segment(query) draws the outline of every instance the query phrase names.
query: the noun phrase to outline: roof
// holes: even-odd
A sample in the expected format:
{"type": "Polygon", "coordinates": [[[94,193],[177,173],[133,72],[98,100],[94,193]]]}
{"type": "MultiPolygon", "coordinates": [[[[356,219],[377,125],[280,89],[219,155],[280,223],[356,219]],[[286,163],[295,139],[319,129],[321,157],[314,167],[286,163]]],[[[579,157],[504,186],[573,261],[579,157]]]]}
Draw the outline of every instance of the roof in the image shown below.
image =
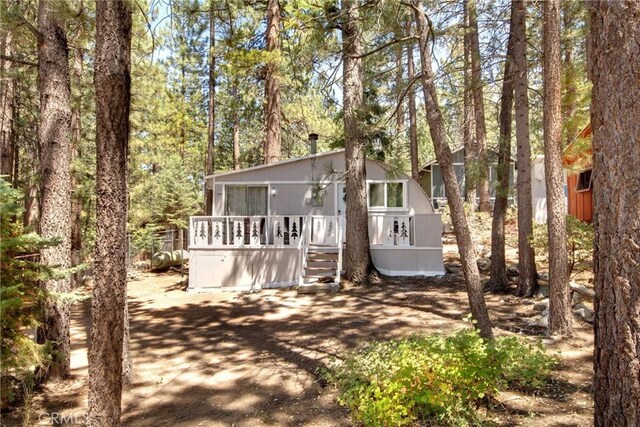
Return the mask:
{"type": "MultiPolygon", "coordinates": [[[[421,171],[427,167],[438,163],[437,159],[435,158],[425,163],[420,169],[420,171],[421,171]]],[[[460,147],[452,150],[452,155],[459,152],[460,151],[465,150],[463,146],[460,147]]],[[[487,150],[492,152],[497,155],[499,154],[497,150],[495,148],[489,147],[488,146],[487,150]]],[[[512,155],[510,157],[511,161],[515,163],[516,162],[516,158],[512,155]]]]}
{"type": "Polygon", "coordinates": [[[303,157],[293,158],[267,164],[264,164],[242,169],[234,170],[226,172],[217,173],[210,175],[204,177],[205,180],[209,179],[214,178],[252,171],[281,165],[310,159],[315,158],[319,158],[339,153],[346,151],[343,149],[338,149],[340,150],[335,150],[321,153],[304,156],[303,157]]]}
{"type": "Polygon", "coordinates": [[[591,167],[592,163],[592,147],[591,143],[592,129],[590,122],[578,135],[565,149],[562,156],[563,166],[572,168],[573,169],[587,169],[591,167]]]}

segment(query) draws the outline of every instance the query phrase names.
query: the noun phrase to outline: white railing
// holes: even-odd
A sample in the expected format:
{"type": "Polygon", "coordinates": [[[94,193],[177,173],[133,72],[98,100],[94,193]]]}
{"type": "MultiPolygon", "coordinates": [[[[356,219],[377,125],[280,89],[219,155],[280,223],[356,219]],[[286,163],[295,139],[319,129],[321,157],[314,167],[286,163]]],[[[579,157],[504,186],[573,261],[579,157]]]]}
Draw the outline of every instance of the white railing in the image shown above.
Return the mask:
{"type": "MultiPolygon", "coordinates": [[[[310,245],[339,246],[338,242],[345,242],[346,233],[344,216],[288,215],[270,216],[220,216],[214,217],[200,216],[190,217],[190,247],[195,248],[271,247],[296,248],[310,245]]],[[[369,224],[370,242],[372,246],[415,246],[415,223],[413,215],[398,215],[383,213],[374,213],[369,215],[369,224]]]]}
{"type": "Polygon", "coordinates": [[[370,245],[397,246],[410,246],[414,245],[415,239],[415,230],[413,216],[409,215],[377,214],[369,214],[369,223],[370,245]]]}
{"type": "Polygon", "coordinates": [[[344,232],[343,222],[341,219],[338,223],[338,242],[342,242],[338,246],[338,257],[336,270],[335,283],[336,285],[340,285],[341,277],[342,261],[343,243],[342,245],[344,232]]]}
{"type": "Polygon", "coordinates": [[[309,221],[304,221],[302,226],[301,235],[300,241],[298,243],[298,247],[299,261],[298,259],[299,273],[298,282],[299,286],[302,286],[304,282],[304,270],[306,266],[306,261],[308,249],[309,236],[310,232],[309,221]]]}
{"type": "Polygon", "coordinates": [[[195,248],[213,247],[218,248],[272,246],[297,248],[302,236],[306,217],[302,215],[292,215],[288,216],[219,216],[215,217],[201,216],[190,217],[190,247],[195,248]]]}

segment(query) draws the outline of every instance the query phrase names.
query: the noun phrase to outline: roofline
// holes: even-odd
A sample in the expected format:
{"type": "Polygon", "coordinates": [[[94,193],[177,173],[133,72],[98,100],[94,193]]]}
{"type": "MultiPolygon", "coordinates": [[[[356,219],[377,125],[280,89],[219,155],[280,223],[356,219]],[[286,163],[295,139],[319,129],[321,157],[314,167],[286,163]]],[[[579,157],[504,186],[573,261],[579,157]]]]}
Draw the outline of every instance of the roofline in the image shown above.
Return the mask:
{"type": "MultiPolygon", "coordinates": [[[[438,163],[437,158],[435,158],[424,164],[423,165],[419,170],[421,171],[427,167],[438,163]]],[[[492,147],[487,147],[486,149],[491,151],[495,153],[495,154],[499,154],[499,151],[495,149],[492,147]]],[[[459,148],[452,150],[451,153],[453,154],[464,149],[464,147],[459,147],[459,148]]],[[[510,154],[509,156],[511,161],[515,163],[518,159],[516,157],[510,154]]]]}
{"type": "Polygon", "coordinates": [[[335,150],[311,155],[283,160],[273,163],[259,165],[242,169],[234,170],[226,172],[212,174],[204,177],[205,180],[241,173],[252,171],[295,162],[315,158],[322,157],[346,151],[343,149],[338,149],[340,150],[335,150]]]}

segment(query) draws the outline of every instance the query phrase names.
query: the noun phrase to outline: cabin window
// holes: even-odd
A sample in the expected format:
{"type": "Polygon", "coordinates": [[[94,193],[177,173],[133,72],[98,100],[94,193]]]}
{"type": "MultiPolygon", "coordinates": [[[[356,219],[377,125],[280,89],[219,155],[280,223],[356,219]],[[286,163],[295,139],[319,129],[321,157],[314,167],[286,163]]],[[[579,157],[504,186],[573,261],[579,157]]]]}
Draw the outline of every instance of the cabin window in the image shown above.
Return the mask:
{"type": "Polygon", "coordinates": [[[405,208],[405,182],[370,182],[368,186],[369,206],[371,208],[377,209],[392,208],[405,208]]]}
{"type": "Polygon", "coordinates": [[[576,187],[576,191],[580,192],[581,191],[587,191],[592,189],[592,170],[590,169],[584,171],[579,174],[576,187]]]}
{"type": "Polygon", "coordinates": [[[267,186],[226,186],[226,215],[233,216],[266,216],[268,207],[268,191],[267,186]]]}

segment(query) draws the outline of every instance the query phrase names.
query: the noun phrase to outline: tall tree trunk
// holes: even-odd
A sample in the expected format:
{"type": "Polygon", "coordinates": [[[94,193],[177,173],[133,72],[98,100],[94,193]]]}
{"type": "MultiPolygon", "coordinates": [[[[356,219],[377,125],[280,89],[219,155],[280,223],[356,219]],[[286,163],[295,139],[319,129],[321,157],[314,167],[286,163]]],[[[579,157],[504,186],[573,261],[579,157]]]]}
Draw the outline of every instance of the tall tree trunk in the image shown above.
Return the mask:
{"type": "MultiPolygon", "coordinates": [[[[395,88],[395,94],[398,100],[400,99],[402,94],[403,79],[404,75],[403,58],[403,49],[399,46],[395,52],[396,57],[395,59],[396,65],[395,88]]],[[[402,139],[405,128],[405,114],[404,103],[400,102],[396,112],[396,133],[398,137],[402,139]]],[[[400,30],[396,30],[394,35],[396,39],[400,38],[400,30]]],[[[398,147],[402,147],[399,143],[398,147]]]]}
{"type": "Polygon", "coordinates": [[[96,45],[94,81],[96,97],[96,143],[97,147],[96,204],[96,220],[95,283],[93,292],[91,342],[89,353],[89,407],[87,419],[87,426],[116,426],[120,423],[123,364],[123,348],[126,295],[126,231],[127,209],[127,163],[129,128],[130,92],[131,34],[132,19],[129,3],[116,0],[102,0],[96,3],[96,45]]]}
{"type": "Polygon", "coordinates": [[[476,157],[475,124],[474,115],[473,90],[471,80],[471,45],[470,38],[471,30],[469,25],[468,0],[463,0],[463,7],[464,34],[463,39],[464,55],[463,70],[464,84],[463,95],[463,132],[464,150],[465,154],[464,159],[464,191],[465,201],[475,208],[476,201],[476,181],[473,175],[474,163],[476,157]]]}
{"type": "Polygon", "coordinates": [[[419,0],[412,0],[411,5],[413,9],[419,36],[419,42],[422,71],[422,80],[426,114],[437,160],[442,170],[445,187],[445,191],[450,208],[452,222],[457,241],[464,273],[467,285],[468,296],[472,314],[477,323],[481,336],[487,339],[493,339],[492,327],[485,301],[476,260],[476,254],[471,235],[467,222],[459,187],[452,162],[452,154],[447,142],[445,125],[439,106],[429,52],[427,35],[428,31],[428,23],[419,0]]]}
{"type": "Polygon", "coordinates": [[[237,77],[235,77],[232,88],[233,110],[232,114],[233,128],[232,134],[233,146],[233,157],[232,157],[234,170],[240,169],[240,136],[238,110],[238,102],[237,98],[238,94],[238,88],[239,82],[237,77]]]}
{"type": "Polygon", "coordinates": [[[497,173],[497,183],[492,222],[491,253],[490,288],[494,292],[506,292],[508,288],[508,280],[506,276],[505,243],[505,222],[508,203],[511,147],[511,138],[514,96],[513,54],[514,38],[513,26],[516,4],[512,2],[510,22],[510,30],[505,61],[499,120],[500,133],[499,138],[497,173]]]}
{"type": "Polygon", "coordinates": [[[517,196],[518,248],[518,262],[519,270],[517,295],[523,297],[532,297],[537,290],[537,277],[534,250],[530,240],[533,233],[532,211],[531,164],[531,151],[529,133],[528,67],[527,60],[526,21],[526,4],[524,0],[513,0],[515,9],[512,32],[514,36],[514,55],[513,59],[514,73],[515,113],[517,153],[517,163],[518,169],[516,186],[517,196]]]}
{"type": "Polygon", "coordinates": [[[359,0],[343,0],[342,4],[343,16],[342,28],[343,60],[343,100],[345,137],[346,185],[346,238],[347,244],[345,253],[346,263],[346,278],[356,284],[367,284],[369,276],[373,268],[370,252],[370,245],[368,229],[368,215],[366,177],[366,148],[367,140],[361,127],[362,120],[360,116],[363,105],[364,91],[363,93],[362,35],[359,22],[359,0]]]}
{"type": "Polygon", "coordinates": [[[572,318],[568,277],[568,260],[566,244],[566,208],[563,183],[562,158],[561,78],[560,35],[560,0],[546,0],[543,4],[544,23],[543,28],[543,41],[544,59],[543,63],[544,109],[543,115],[546,187],[547,197],[547,212],[549,247],[549,273],[550,297],[548,335],[572,335],[572,318]]]}
{"type": "Polygon", "coordinates": [[[563,43],[564,96],[562,105],[563,109],[563,123],[565,124],[566,136],[566,145],[570,144],[576,136],[578,131],[577,124],[574,118],[577,108],[576,66],[574,62],[574,48],[573,44],[574,38],[571,34],[574,28],[574,24],[576,19],[576,8],[580,2],[567,1],[562,3],[563,13],[562,12],[563,30],[563,35],[562,39],[563,43]]]}
{"type": "MultiPolygon", "coordinates": [[[[5,179],[11,181],[13,173],[14,146],[13,129],[14,131],[15,89],[14,78],[12,74],[13,65],[10,61],[0,58],[0,175],[6,175],[5,179]]],[[[11,31],[7,28],[3,28],[0,32],[0,54],[8,56],[13,56],[13,36],[11,31]]],[[[8,2],[5,7],[11,7],[8,2]]]]}
{"type": "MultiPolygon", "coordinates": [[[[408,97],[409,121],[409,141],[411,168],[411,175],[414,180],[419,181],[419,173],[420,169],[419,164],[418,141],[417,134],[417,117],[415,91],[412,86],[407,95],[408,97]]],[[[412,84],[415,77],[414,60],[413,55],[414,43],[410,42],[407,45],[407,76],[409,84],[412,84]]],[[[406,31],[408,35],[412,32],[412,21],[408,18],[406,26],[406,31]]]]}
{"type": "Polygon", "coordinates": [[[595,341],[594,362],[595,372],[594,395],[596,426],[640,426],[640,214],[640,174],[637,169],[640,162],[640,105],[640,83],[637,67],[640,50],[640,3],[636,1],[594,1],[591,5],[590,74],[593,85],[591,114],[593,159],[595,248],[594,258],[595,274],[595,341]]]}
{"type": "Polygon", "coordinates": [[[266,44],[267,50],[270,54],[266,69],[266,86],[265,90],[266,102],[266,128],[265,163],[270,163],[279,161],[281,157],[281,104],[280,83],[278,74],[280,49],[280,7],[279,0],[268,0],[267,17],[266,44]]]}
{"type": "Polygon", "coordinates": [[[468,4],[468,8],[470,32],[470,43],[472,72],[471,76],[473,91],[473,103],[475,114],[475,128],[477,164],[476,169],[477,180],[476,182],[479,201],[478,208],[479,212],[490,212],[491,208],[490,201],[488,174],[488,165],[486,149],[486,127],[483,94],[483,87],[479,38],[479,34],[477,20],[477,10],[475,0],[469,0],[468,4]]]}
{"type": "MultiPolygon", "coordinates": [[[[82,35],[82,25],[78,25],[78,31],[74,38],[77,46],[73,50],[73,60],[72,79],[76,86],[76,93],[72,104],[71,113],[72,162],[79,158],[81,154],[80,146],[82,129],[81,124],[82,86],[83,64],[83,52],[79,42],[82,35]]],[[[82,220],[81,216],[82,208],[82,195],[74,192],[71,203],[71,262],[74,267],[81,263],[81,258],[80,253],[82,249],[82,220]]],[[[78,188],[80,178],[77,172],[73,171],[71,176],[72,180],[72,189],[78,188]]],[[[75,273],[73,278],[74,286],[78,285],[82,273],[75,273]]]]}
{"type": "MultiPolygon", "coordinates": [[[[63,22],[54,2],[44,1],[39,3],[38,18],[38,55],[39,59],[38,86],[40,97],[40,120],[38,130],[41,172],[40,229],[42,237],[59,239],[60,243],[53,247],[42,250],[41,257],[45,265],[65,269],[71,267],[71,181],[70,164],[71,160],[70,129],[71,122],[70,99],[70,81],[68,60],[67,41],[63,22]]],[[[38,332],[39,340],[50,340],[53,344],[53,363],[47,374],[57,378],[67,376],[70,368],[70,332],[69,328],[70,316],[68,299],[55,297],[48,298],[43,323],[38,332]]],[[[48,280],[44,285],[47,291],[55,293],[65,293],[71,291],[71,280],[69,276],[55,280],[48,280]]]]}
{"type": "MultiPolygon", "coordinates": [[[[214,173],[215,169],[215,93],[216,89],[215,72],[216,57],[215,56],[215,40],[216,26],[215,7],[216,3],[214,0],[210,0],[209,5],[210,9],[209,14],[209,37],[210,41],[209,52],[209,66],[208,87],[209,91],[208,98],[208,133],[205,170],[205,175],[210,175],[214,173]]],[[[211,215],[213,202],[213,189],[207,188],[205,183],[205,205],[204,207],[205,215],[211,215]]]]}

